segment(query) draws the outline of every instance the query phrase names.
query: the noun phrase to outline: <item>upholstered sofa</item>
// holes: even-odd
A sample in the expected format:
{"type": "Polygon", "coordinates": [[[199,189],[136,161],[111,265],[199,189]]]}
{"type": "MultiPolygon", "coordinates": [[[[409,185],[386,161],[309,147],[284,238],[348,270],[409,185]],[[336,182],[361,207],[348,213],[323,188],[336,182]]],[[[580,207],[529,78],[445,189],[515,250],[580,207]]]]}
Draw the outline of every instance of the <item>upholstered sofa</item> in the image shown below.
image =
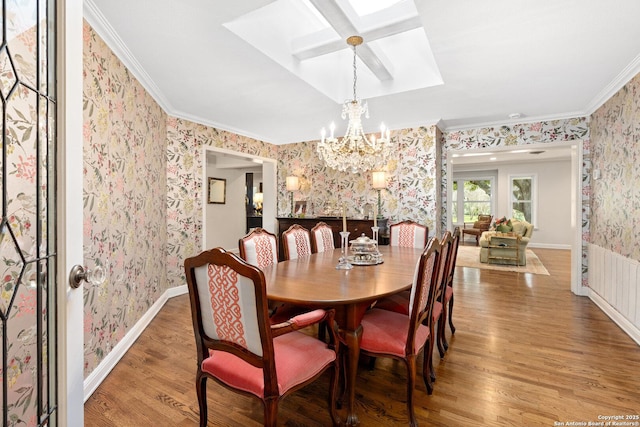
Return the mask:
{"type": "MultiPolygon", "coordinates": [[[[512,232],[520,237],[518,252],[518,265],[522,266],[526,265],[526,248],[529,242],[533,232],[534,226],[528,222],[511,219],[509,223],[512,232]]],[[[501,240],[496,234],[501,234],[495,231],[486,231],[482,233],[479,241],[480,247],[480,262],[487,263],[489,260],[489,244],[491,238],[494,245],[501,240]]],[[[499,258],[497,259],[492,259],[492,263],[501,264],[513,264],[512,260],[506,259],[514,256],[514,249],[508,248],[494,248],[491,249],[491,255],[499,258]],[[504,255],[505,259],[498,259],[504,255]]],[[[508,243],[506,238],[504,244],[508,243]]]]}

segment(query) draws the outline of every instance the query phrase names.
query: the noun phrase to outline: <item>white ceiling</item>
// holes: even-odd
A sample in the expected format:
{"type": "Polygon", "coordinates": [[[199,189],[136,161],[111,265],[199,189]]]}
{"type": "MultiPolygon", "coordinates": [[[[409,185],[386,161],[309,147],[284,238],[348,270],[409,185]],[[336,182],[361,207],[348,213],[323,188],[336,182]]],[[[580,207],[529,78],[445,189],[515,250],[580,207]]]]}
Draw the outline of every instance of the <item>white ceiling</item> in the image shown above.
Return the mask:
{"type": "Polygon", "coordinates": [[[441,128],[454,129],[589,115],[640,70],[640,0],[535,0],[403,0],[388,9],[360,16],[357,0],[251,0],[233,1],[211,0],[85,0],[84,16],[168,114],[277,144],[319,139],[320,129],[334,120],[338,136],[347,128],[340,116],[343,101],[352,97],[353,53],[343,40],[354,30],[365,36],[365,44],[358,48],[358,96],[368,101],[371,118],[362,122],[366,132],[375,132],[382,120],[391,130],[440,123],[441,128]],[[521,119],[509,119],[510,113],[521,113],[521,119]]]}

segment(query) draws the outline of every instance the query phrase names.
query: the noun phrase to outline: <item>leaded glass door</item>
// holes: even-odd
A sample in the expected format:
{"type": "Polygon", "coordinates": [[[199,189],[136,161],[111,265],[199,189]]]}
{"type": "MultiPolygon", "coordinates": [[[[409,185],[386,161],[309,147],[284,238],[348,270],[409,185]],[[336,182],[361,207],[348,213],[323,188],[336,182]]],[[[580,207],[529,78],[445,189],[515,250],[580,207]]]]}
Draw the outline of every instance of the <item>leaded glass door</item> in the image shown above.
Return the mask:
{"type": "Polygon", "coordinates": [[[2,131],[0,167],[1,181],[0,201],[2,208],[0,220],[0,271],[2,283],[0,298],[0,311],[2,351],[2,386],[0,391],[3,410],[2,426],[44,426],[56,425],[57,395],[56,356],[56,294],[55,175],[56,154],[55,31],[55,0],[3,0],[1,23],[2,40],[0,48],[0,97],[2,104],[2,131]]]}

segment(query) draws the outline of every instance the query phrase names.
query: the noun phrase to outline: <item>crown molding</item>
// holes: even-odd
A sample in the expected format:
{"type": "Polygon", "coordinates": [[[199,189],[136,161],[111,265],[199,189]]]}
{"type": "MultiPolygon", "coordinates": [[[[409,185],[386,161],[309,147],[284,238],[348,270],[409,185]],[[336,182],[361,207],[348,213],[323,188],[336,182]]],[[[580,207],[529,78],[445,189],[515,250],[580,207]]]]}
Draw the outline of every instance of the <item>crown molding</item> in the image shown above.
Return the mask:
{"type": "Polygon", "coordinates": [[[173,109],[170,103],[164,96],[153,80],[140,64],[104,16],[100,10],[92,0],[84,0],[83,5],[83,15],[85,19],[113,52],[161,107],[167,113],[171,112],[173,109]]]}
{"type": "Polygon", "coordinates": [[[616,77],[613,81],[606,86],[599,94],[595,96],[587,106],[586,111],[588,115],[592,114],[606,102],[610,99],[622,88],[634,78],[640,71],[640,54],[638,54],[616,77]]]}

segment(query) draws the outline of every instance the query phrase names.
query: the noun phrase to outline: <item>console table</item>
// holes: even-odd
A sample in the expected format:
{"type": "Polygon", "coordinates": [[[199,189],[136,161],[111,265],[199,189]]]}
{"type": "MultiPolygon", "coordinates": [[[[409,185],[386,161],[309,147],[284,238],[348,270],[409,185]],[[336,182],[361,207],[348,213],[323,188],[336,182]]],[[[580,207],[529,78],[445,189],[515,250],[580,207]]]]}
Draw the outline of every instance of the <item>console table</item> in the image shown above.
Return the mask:
{"type": "MultiPolygon", "coordinates": [[[[318,222],[325,222],[333,230],[334,244],[336,248],[340,248],[340,237],[339,232],[342,231],[343,223],[341,217],[307,217],[303,218],[287,217],[277,217],[278,225],[278,234],[279,238],[292,224],[298,224],[310,231],[318,222]]],[[[363,233],[367,236],[373,238],[371,227],[373,227],[373,219],[359,219],[347,218],[347,231],[351,232],[348,239],[352,240],[358,237],[363,233]]],[[[377,221],[379,229],[379,245],[388,244],[388,219],[384,218],[377,221]]],[[[279,240],[279,259],[284,260],[283,244],[279,240]]]]}

